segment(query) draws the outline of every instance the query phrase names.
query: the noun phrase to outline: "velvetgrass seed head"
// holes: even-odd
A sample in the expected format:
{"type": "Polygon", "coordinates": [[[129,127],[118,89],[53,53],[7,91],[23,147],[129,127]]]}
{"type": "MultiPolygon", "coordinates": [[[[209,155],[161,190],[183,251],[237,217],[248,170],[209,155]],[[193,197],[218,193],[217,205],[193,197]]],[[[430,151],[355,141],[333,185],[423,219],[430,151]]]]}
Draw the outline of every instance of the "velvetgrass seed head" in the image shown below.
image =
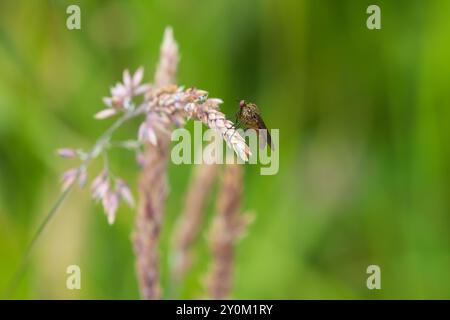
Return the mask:
{"type": "MultiPolygon", "coordinates": [[[[123,71],[122,81],[113,86],[110,90],[110,96],[102,99],[107,108],[95,113],[95,119],[105,119],[115,116],[121,116],[116,122],[124,122],[141,114],[145,117],[137,131],[137,140],[133,140],[138,147],[134,149],[138,164],[143,167],[146,160],[139,148],[147,142],[154,146],[158,145],[158,139],[166,138],[162,135],[170,136],[173,127],[182,127],[188,119],[200,121],[220,134],[227,144],[243,161],[248,161],[250,150],[246,144],[245,139],[235,130],[231,121],[227,120],[224,114],[218,110],[223,101],[218,98],[209,98],[208,91],[195,88],[187,88],[173,84],[178,58],[178,47],[173,38],[172,30],[168,28],[165,33],[164,41],[161,50],[161,57],[155,77],[155,84],[142,83],[144,75],[144,70],[141,66],[133,75],[127,70],[123,71]],[[137,96],[141,102],[135,102],[137,96]]],[[[124,200],[130,205],[134,205],[132,194],[126,183],[122,180],[116,181],[115,189],[111,185],[112,175],[105,163],[105,168],[93,181],[91,185],[91,193],[94,200],[102,201],[103,206],[109,217],[109,222],[114,221],[115,213],[120,200],[124,200]]],[[[90,152],[83,152],[83,156],[77,151],[67,148],[58,150],[58,154],[63,157],[70,158],[78,156],[82,162],[80,168],[70,170],[64,174],[62,180],[64,189],[71,186],[78,176],[79,186],[84,186],[87,181],[87,164],[93,159],[102,155],[106,156],[108,149],[114,145],[110,142],[112,132],[105,137],[100,138],[90,152]]],[[[119,145],[125,147],[123,142],[119,145]]]]}

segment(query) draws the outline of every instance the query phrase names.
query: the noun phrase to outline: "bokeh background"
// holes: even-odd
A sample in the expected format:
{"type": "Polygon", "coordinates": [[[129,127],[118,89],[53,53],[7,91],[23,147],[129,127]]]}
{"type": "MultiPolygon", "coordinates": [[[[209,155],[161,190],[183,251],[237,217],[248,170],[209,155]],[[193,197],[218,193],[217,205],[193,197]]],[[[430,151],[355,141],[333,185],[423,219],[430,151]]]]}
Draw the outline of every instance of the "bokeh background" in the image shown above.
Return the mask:
{"type": "MultiPolygon", "coordinates": [[[[178,83],[210,90],[210,94],[225,99],[223,110],[230,118],[237,108],[236,99],[247,99],[258,103],[269,128],[280,128],[280,172],[273,176],[260,176],[258,166],[246,166],[244,209],[253,209],[258,216],[237,248],[233,298],[309,299],[450,298],[450,153],[448,139],[450,135],[450,2],[446,0],[418,1],[249,0],[65,1],[1,0],[0,9],[0,285],[2,291],[10,280],[32,235],[59,194],[59,174],[76,163],[56,158],[54,150],[62,146],[89,147],[109,124],[93,120],[93,114],[102,108],[101,97],[109,94],[109,87],[120,79],[124,68],[146,67],[146,80],[152,80],[164,28],[171,25],[181,50],[178,83]],[[372,32],[366,28],[366,9],[371,3],[382,6],[382,30],[372,32]],[[82,30],[66,29],[66,7],[71,4],[80,4],[82,30]],[[373,263],[381,267],[382,290],[368,290],[366,268],[373,263]]],[[[49,225],[34,250],[30,264],[12,299],[139,299],[130,237],[136,213],[122,205],[115,225],[109,226],[100,206],[93,204],[87,190],[75,190],[49,225]],[[66,290],[66,266],[73,264],[81,266],[82,290],[66,290]]],[[[169,283],[170,242],[174,223],[181,210],[191,166],[170,166],[171,190],[162,241],[162,283],[165,289],[169,283]]],[[[165,298],[204,298],[203,280],[211,258],[203,235],[195,245],[196,262],[181,291],[174,297],[166,288],[165,298]]],[[[122,152],[112,155],[113,170],[130,181],[134,192],[138,171],[133,154],[122,152]]],[[[135,137],[136,123],[123,127],[120,136],[135,137]]],[[[211,200],[204,226],[205,232],[215,211],[211,200]]],[[[96,163],[91,169],[91,178],[101,166],[96,163]]]]}

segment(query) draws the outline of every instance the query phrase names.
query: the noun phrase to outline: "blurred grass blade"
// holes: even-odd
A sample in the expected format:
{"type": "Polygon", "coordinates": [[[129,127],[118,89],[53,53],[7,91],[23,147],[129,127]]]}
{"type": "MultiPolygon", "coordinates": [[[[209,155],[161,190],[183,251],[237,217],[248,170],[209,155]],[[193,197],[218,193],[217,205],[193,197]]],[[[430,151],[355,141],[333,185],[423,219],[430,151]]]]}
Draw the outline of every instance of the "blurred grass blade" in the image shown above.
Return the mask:
{"type": "Polygon", "coordinates": [[[12,295],[19,284],[26,270],[33,249],[39,238],[49,223],[56,213],[59,208],[67,197],[73,187],[73,184],[63,192],[55,202],[47,214],[44,220],[40,225],[26,249],[22,257],[21,262],[3,295],[3,298],[8,299],[12,295]]]}

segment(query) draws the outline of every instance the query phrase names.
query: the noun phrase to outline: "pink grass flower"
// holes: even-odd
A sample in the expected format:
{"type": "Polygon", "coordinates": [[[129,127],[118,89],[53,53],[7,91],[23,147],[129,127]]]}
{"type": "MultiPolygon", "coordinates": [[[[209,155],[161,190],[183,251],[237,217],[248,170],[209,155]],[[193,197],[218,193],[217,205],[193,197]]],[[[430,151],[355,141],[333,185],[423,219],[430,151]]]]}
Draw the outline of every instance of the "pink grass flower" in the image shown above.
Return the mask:
{"type": "Polygon", "coordinates": [[[134,207],[135,203],[131,192],[126,182],[121,179],[117,179],[116,182],[116,190],[119,195],[120,195],[121,199],[123,199],[127,202],[130,207],[134,207]]]}
{"type": "Polygon", "coordinates": [[[145,166],[145,157],[143,153],[142,152],[138,152],[136,155],[136,161],[139,167],[142,168],[145,166]]]}
{"type": "Polygon", "coordinates": [[[73,149],[69,148],[61,148],[57,150],[57,154],[61,157],[66,158],[73,158],[77,156],[77,152],[73,149]]]}
{"type": "Polygon", "coordinates": [[[157,139],[156,134],[154,130],[148,120],[145,120],[140,126],[138,132],[138,139],[143,142],[147,142],[147,141],[154,145],[157,145],[157,139]]]}
{"type": "Polygon", "coordinates": [[[65,172],[64,172],[61,178],[62,184],[62,190],[65,191],[74,183],[77,177],[78,173],[78,169],[71,169],[65,172]]]}
{"type": "Polygon", "coordinates": [[[93,181],[91,185],[91,192],[92,196],[95,200],[99,200],[103,198],[109,189],[109,183],[108,179],[109,175],[107,170],[103,170],[93,181]]]}
{"type": "Polygon", "coordinates": [[[108,222],[111,226],[114,223],[116,214],[118,208],[119,200],[119,195],[114,191],[107,191],[103,197],[102,202],[104,210],[107,216],[108,222]]]}
{"type": "Polygon", "coordinates": [[[94,115],[94,118],[100,120],[102,120],[113,116],[117,114],[117,110],[112,108],[108,108],[100,111],[94,115]]]}
{"type": "Polygon", "coordinates": [[[133,77],[130,73],[128,69],[124,71],[123,76],[122,83],[118,83],[110,89],[111,97],[107,97],[103,98],[103,102],[110,108],[115,109],[132,109],[132,104],[131,102],[133,97],[144,94],[150,89],[150,85],[146,84],[141,84],[142,78],[143,80],[144,70],[142,66],[134,73],[133,77]]]}

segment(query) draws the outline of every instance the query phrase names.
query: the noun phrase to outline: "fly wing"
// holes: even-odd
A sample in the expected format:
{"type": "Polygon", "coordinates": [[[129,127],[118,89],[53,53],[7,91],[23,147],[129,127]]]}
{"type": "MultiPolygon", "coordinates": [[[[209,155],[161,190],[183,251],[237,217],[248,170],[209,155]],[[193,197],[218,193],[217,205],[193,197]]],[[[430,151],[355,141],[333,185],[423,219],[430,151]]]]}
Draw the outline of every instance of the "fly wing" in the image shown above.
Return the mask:
{"type": "Polygon", "coordinates": [[[259,141],[259,145],[260,149],[264,149],[265,146],[267,142],[267,131],[264,129],[258,129],[259,141]]]}
{"type": "Polygon", "coordinates": [[[274,148],[270,134],[261,116],[257,114],[255,114],[257,123],[258,125],[258,130],[260,141],[260,148],[263,149],[266,144],[267,143],[268,143],[271,149],[274,150],[274,148]]]}

